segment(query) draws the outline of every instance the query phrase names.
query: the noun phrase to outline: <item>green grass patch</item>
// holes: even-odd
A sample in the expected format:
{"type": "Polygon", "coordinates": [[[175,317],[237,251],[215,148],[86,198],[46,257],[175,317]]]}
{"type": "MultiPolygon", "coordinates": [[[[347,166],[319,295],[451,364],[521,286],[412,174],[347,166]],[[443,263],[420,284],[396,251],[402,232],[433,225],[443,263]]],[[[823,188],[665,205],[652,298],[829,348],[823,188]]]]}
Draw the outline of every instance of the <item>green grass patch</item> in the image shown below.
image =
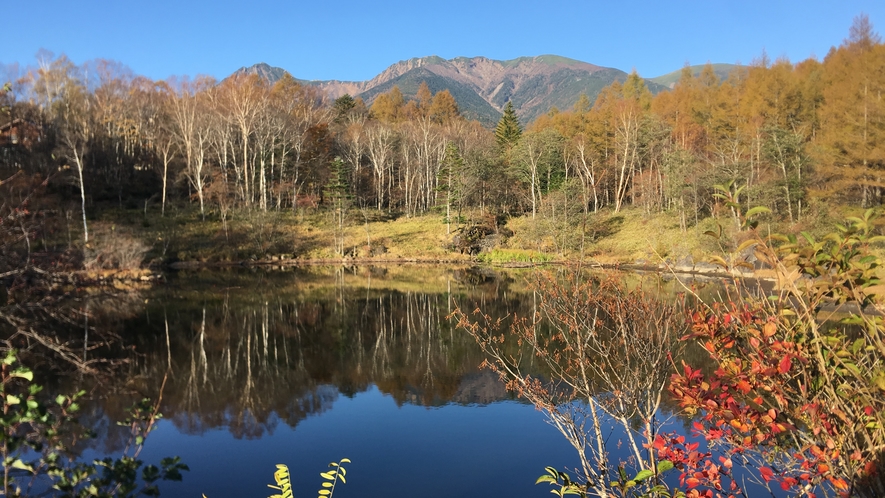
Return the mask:
{"type": "Polygon", "coordinates": [[[489,252],[479,254],[477,258],[480,262],[491,264],[524,263],[549,263],[555,259],[551,255],[531,250],[517,249],[494,249],[489,252]]]}

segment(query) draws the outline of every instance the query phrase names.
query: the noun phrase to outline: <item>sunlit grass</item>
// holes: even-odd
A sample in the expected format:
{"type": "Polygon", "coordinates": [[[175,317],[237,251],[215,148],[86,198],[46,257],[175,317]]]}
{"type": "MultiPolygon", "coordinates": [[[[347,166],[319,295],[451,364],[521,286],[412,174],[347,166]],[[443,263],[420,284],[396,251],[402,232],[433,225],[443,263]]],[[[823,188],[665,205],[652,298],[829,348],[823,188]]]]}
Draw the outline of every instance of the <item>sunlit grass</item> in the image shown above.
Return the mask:
{"type": "MultiPolygon", "coordinates": [[[[446,234],[446,226],[438,216],[427,215],[408,218],[386,219],[374,221],[370,219],[351,219],[342,232],[344,255],[335,251],[335,238],[337,234],[337,228],[326,220],[313,218],[313,222],[310,226],[299,225],[298,229],[314,238],[314,247],[302,255],[307,259],[339,259],[343,256],[354,259],[388,261],[447,261],[470,260],[465,256],[450,250],[453,234],[446,234]]],[[[352,218],[361,215],[357,212],[352,218]]]]}
{"type": "Polygon", "coordinates": [[[290,260],[337,260],[348,259],[370,261],[470,261],[469,257],[450,250],[454,234],[447,234],[445,224],[435,215],[394,218],[384,213],[353,210],[348,213],[346,223],[342,230],[334,224],[332,214],[324,211],[308,212],[272,211],[265,213],[256,210],[231,212],[224,221],[213,211],[203,218],[196,208],[178,210],[170,209],[164,218],[158,212],[131,210],[107,210],[100,215],[103,222],[131,227],[150,247],[147,260],[152,262],[187,261],[218,263],[233,263],[245,261],[290,260]],[[337,244],[339,237],[343,244],[337,244]]]}
{"type": "Polygon", "coordinates": [[[537,264],[550,262],[554,260],[553,256],[535,251],[523,249],[493,249],[489,252],[481,253],[477,256],[478,260],[485,263],[496,264],[521,263],[537,264]]]}
{"type": "Polygon", "coordinates": [[[223,221],[216,212],[207,213],[205,220],[195,207],[181,209],[169,208],[165,217],[161,217],[158,210],[107,210],[95,221],[127,228],[150,247],[146,261],[152,263],[189,262],[231,264],[246,262],[337,262],[374,263],[424,262],[507,264],[531,264],[552,262],[581,261],[606,264],[637,263],[657,265],[666,260],[674,262],[689,258],[696,262],[720,252],[719,245],[734,245],[740,235],[729,231],[729,218],[703,219],[695,226],[690,219],[687,229],[682,231],[677,213],[646,213],[640,209],[629,208],[617,213],[611,211],[565,216],[522,216],[510,218],[494,237],[494,242],[474,257],[462,253],[453,246],[460,226],[453,224],[450,233],[439,214],[408,217],[370,210],[350,209],[342,229],[335,224],[333,213],[326,211],[232,211],[223,221]],[[726,228],[720,241],[703,234],[706,230],[717,231],[720,224],[726,228]]]}
{"type": "Polygon", "coordinates": [[[639,209],[626,209],[617,214],[610,213],[598,215],[610,221],[617,218],[616,228],[593,242],[591,246],[592,257],[600,262],[625,263],[646,262],[650,264],[658,264],[667,259],[678,259],[689,257],[703,259],[703,255],[715,251],[716,242],[710,237],[703,234],[707,230],[716,230],[715,220],[704,220],[696,226],[688,226],[684,232],[680,227],[680,221],[677,213],[659,213],[647,214],[639,209]]]}

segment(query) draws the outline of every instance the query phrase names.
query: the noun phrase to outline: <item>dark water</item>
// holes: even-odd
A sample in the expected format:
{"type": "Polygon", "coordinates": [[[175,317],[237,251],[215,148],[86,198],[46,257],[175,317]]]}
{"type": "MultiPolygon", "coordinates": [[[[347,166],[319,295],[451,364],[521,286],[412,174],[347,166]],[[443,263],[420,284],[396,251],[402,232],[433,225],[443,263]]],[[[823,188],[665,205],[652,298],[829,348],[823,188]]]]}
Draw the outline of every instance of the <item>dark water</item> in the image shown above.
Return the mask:
{"type": "MultiPolygon", "coordinates": [[[[127,306],[94,304],[95,321],[112,323],[137,354],[108,385],[100,386],[98,401],[87,405],[84,422],[95,428],[100,437],[81,448],[83,459],[119,451],[125,443],[125,434],[111,422],[125,417],[125,408],[136,396],[162,397],[161,409],[165,417],[148,439],[140,458],[155,463],[165,456],[178,455],[190,468],[181,483],[162,483],[163,496],[269,496],[276,463],[289,465],[295,496],[316,496],[329,462],[349,457],[347,484],[335,490],[335,497],[548,496],[549,487],[533,485],[547,464],[561,469],[578,465],[575,452],[535,408],[512,397],[493,373],[477,368],[484,359],[473,338],[446,317],[456,305],[468,311],[479,307],[494,316],[531,314],[538,298],[529,288],[530,273],[496,273],[436,268],[391,268],[309,269],[278,271],[211,271],[172,275],[166,285],[137,295],[127,306]]],[[[620,430],[609,428],[611,450],[617,457],[620,430]]]]}

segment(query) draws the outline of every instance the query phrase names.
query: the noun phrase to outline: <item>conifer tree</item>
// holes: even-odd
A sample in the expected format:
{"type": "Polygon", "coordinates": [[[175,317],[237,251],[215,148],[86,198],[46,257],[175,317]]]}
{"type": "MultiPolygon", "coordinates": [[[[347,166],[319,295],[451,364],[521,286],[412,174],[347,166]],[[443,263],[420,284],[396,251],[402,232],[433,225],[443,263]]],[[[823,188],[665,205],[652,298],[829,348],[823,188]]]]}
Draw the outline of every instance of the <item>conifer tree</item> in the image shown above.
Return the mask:
{"type": "Polygon", "coordinates": [[[503,115],[496,127],[495,134],[498,145],[502,150],[506,150],[514,146],[518,141],[522,133],[522,128],[517,117],[511,101],[508,101],[505,107],[503,115]]]}
{"type": "Polygon", "coordinates": [[[325,189],[325,195],[332,203],[335,224],[336,228],[335,233],[335,246],[337,254],[344,255],[344,235],[346,212],[351,200],[349,193],[348,195],[349,187],[348,180],[350,173],[348,166],[340,157],[335,157],[331,164],[330,173],[330,177],[325,189]]]}
{"type": "Polygon", "coordinates": [[[458,146],[451,142],[446,145],[445,157],[438,174],[438,190],[446,192],[446,216],[447,234],[451,234],[451,222],[452,216],[451,212],[453,203],[458,203],[458,218],[460,218],[460,213],[461,197],[463,193],[461,188],[460,179],[464,169],[464,161],[459,150],[458,146]]]}

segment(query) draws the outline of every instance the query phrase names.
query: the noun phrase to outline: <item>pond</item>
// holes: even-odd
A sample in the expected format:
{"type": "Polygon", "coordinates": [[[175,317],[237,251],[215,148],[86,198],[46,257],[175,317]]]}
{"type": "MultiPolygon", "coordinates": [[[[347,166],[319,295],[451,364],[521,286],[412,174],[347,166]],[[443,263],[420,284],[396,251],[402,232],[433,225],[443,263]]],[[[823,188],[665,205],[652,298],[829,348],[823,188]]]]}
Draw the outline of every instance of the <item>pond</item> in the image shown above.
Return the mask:
{"type": "MultiPolygon", "coordinates": [[[[335,497],[446,496],[546,496],[550,488],[533,484],[547,466],[572,469],[579,465],[574,449],[546,420],[544,414],[507,391],[495,373],[479,368],[485,357],[472,336],[455,325],[449,314],[456,305],[467,311],[479,308],[493,316],[531,316],[539,297],[530,287],[531,273],[419,267],[331,268],[308,267],[279,270],[220,270],[173,274],[165,284],[130,296],[128,304],[91,302],[92,327],[113,327],[134,353],[114,377],[91,389],[95,399],[85,404],[81,420],[99,436],[76,447],[83,460],[118,453],[125,445],[126,433],[113,422],[125,417],[126,407],[141,395],[159,399],[163,418],[149,437],[140,458],[149,463],[177,454],[189,467],[182,482],[164,482],[160,486],[163,496],[269,496],[276,464],[286,464],[291,471],[294,496],[315,496],[329,463],[348,457],[346,485],[336,488],[335,497]]],[[[609,449],[619,461],[631,458],[620,442],[622,430],[608,422],[609,449]]],[[[669,414],[675,410],[666,402],[662,415],[675,428],[688,423],[669,414]]],[[[58,390],[82,388],[82,381],[61,378],[58,390]]],[[[666,294],[677,290],[672,282],[657,282],[666,294]]]]}

